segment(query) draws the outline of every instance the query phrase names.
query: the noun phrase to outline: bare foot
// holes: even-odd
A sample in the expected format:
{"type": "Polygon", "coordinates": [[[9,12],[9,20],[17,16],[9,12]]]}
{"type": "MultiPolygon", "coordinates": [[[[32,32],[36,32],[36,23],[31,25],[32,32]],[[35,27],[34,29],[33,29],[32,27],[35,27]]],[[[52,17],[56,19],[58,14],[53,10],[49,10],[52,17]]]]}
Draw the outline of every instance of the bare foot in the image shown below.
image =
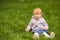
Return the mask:
{"type": "Polygon", "coordinates": [[[34,34],[33,37],[33,39],[39,39],[39,35],[38,34],[34,34]]]}
{"type": "Polygon", "coordinates": [[[50,38],[54,38],[55,37],[55,33],[53,32],[50,33],[50,38]]]}

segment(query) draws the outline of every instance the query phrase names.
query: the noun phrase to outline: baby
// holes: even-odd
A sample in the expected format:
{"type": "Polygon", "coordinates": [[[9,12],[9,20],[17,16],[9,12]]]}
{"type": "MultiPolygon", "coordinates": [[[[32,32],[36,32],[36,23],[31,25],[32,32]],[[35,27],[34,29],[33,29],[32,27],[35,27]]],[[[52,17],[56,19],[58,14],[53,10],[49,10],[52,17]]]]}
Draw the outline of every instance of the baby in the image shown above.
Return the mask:
{"type": "Polygon", "coordinates": [[[42,34],[46,37],[49,38],[54,38],[55,34],[54,32],[51,32],[49,36],[47,33],[48,29],[48,25],[45,20],[42,16],[42,10],[39,8],[35,8],[33,11],[33,15],[26,29],[24,30],[27,32],[29,32],[31,29],[33,33],[34,33],[33,38],[39,38],[39,35],[42,34]]]}

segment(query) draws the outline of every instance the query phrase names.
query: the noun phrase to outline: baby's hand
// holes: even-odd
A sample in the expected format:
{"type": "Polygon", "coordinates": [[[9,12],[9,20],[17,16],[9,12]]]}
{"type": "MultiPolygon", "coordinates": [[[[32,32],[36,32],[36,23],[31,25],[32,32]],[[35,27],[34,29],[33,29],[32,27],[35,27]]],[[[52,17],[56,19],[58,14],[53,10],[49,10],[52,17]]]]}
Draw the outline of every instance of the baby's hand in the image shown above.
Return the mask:
{"type": "Polygon", "coordinates": [[[26,28],[25,31],[28,32],[31,30],[26,28]]]}
{"type": "Polygon", "coordinates": [[[43,27],[44,30],[48,30],[48,27],[43,27]]]}

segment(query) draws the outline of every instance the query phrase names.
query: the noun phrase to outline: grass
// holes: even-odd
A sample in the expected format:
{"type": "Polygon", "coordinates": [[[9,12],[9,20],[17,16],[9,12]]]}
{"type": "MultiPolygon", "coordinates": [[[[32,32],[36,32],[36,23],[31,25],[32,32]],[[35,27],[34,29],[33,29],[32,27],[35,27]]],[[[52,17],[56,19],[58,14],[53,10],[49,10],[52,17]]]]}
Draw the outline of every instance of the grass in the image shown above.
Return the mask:
{"type": "Polygon", "coordinates": [[[41,37],[37,40],[60,40],[60,35],[59,37],[60,33],[60,30],[59,32],[60,28],[60,0],[0,0],[0,40],[34,40],[32,38],[33,34],[29,32],[30,33],[26,33],[25,30],[25,29],[31,18],[32,14],[34,8],[38,7],[42,9],[43,15],[43,16],[46,20],[49,25],[49,31],[48,29],[49,33],[52,31],[54,31],[56,35],[55,38],[51,39],[43,37],[45,36],[39,36],[41,37]]]}

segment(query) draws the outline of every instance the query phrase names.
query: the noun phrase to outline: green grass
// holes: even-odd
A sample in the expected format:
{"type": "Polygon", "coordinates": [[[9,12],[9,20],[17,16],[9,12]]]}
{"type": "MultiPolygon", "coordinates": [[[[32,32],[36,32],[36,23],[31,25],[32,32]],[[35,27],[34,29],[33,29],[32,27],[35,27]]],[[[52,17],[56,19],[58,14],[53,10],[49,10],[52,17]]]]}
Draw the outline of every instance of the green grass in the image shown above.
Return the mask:
{"type": "Polygon", "coordinates": [[[49,33],[52,31],[54,31],[56,35],[55,38],[51,39],[47,38],[45,38],[42,34],[38,40],[60,40],[60,35],[59,37],[60,33],[60,30],[59,32],[60,28],[60,0],[22,0],[24,1],[18,0],[0,0],[0,40],[34,40],[32,38],[33,34],[31,32],[27,33],[26,34],[25,29],[31,18],[32,14],[34,8],[38,7],[42,9],[43,15],[43,16],[46,20],[49,25],[49,31],[48,29],[49,33]]]}

